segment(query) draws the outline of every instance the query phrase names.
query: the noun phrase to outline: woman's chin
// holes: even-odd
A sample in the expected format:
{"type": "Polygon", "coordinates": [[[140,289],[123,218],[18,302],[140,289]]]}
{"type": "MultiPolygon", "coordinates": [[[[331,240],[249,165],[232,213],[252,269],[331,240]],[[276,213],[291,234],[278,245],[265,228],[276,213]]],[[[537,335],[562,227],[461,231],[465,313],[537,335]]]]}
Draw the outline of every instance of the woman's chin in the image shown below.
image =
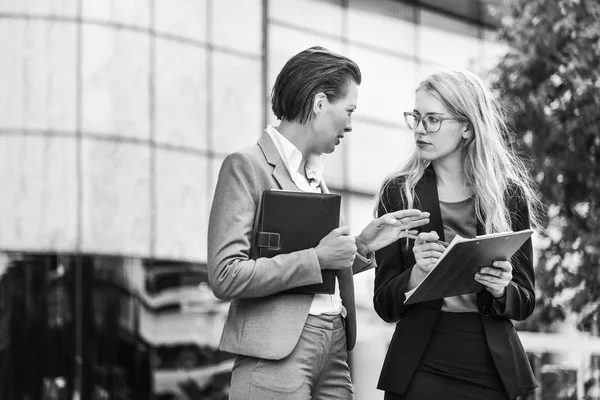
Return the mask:
{"type": "Polygon", "coordinates": [[[418,155],[420,159],[426,161],[430,162],[433,161],[438,158],[433,154],[430,152],[419,150],[418,151],[418,155]]]}

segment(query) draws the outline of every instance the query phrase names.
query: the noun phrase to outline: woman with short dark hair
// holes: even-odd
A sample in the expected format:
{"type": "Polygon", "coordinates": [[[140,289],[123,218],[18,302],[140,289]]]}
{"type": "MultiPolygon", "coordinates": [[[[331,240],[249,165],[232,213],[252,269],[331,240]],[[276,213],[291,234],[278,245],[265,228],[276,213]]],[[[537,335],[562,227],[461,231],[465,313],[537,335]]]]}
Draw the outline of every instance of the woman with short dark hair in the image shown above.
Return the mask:
{"type": "Polygon", "coordinates": [[[329,193],[322,174],[324,155],[332,153],[340,142],[352,129],[352,115],[357,106],[358,89],[361,79],[359,67],[348,58],[319,47],[313,47],[297,54],[287,62],[277,77],[273,91],[273,111],[280,120],[279,126],[267,126],[257,143],[228,155],[221,166],[210,215],[208,235],[208,275],[211,288],[217,297],[231,301],[220,344],[220,349],[237,355],[232,372],[230,400],[265,400],[354,399],[347,357],[356,340],[356,315],[353,286],[353,274],[370,269],[374,266],[372,252],[410,233],[413,228],[427,222],[427,215],[417,210],[404,210],[374,219],[355,238],[344,225],[334,229],[314,247],[268,257],[261,257],[256,240],[264,190],[274,189],[318,193],[329,193]],[[337,284],[327,293],[288,293],[289,289],[322,283],[321,270],[332,270],[337,284]]]}

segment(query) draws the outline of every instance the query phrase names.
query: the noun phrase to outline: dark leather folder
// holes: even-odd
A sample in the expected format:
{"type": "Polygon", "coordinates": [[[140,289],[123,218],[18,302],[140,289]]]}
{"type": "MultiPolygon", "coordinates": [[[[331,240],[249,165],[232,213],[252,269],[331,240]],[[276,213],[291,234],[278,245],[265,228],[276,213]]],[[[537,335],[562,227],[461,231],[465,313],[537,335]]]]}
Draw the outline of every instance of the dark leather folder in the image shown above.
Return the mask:
{"type": "Polygon", "coordinates": [[[406,305],[460,295],[476,293],[484,287],[473,279],[475,274],[481,267],[491,266],[494,261],[509,260],[521,247],[532,234],[534,230],[529,229],[517,232],[506,232],[479,236],[468,239],[456,236],[442,255],[435,266],[405,301],[406,305]]]}
{"type": "MultiPolygon", "coordinates": [[[[325,194],[296,191],[276,190],[265,190],[263,193],[262,208],[254,243],[259,249],[260,256],[269,258],[281,254],[285,254],[318,246],[321,239],[339,226],[341,196],[337,194],[325,194]]],[[[326,293],[333,294],[335,289],[335,270],[322,270],[323,283],[298,287],[285,291],[295,293],[326,293]]]]}

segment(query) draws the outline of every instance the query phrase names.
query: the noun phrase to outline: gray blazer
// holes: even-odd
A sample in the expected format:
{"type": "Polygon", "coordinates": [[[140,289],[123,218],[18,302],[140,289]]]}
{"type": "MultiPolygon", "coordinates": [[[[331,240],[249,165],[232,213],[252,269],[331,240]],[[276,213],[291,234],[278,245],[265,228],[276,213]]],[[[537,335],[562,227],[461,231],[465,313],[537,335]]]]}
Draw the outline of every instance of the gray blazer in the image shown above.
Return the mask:
{"type": "MultiPolygon", "coordinates": [[[[220,349],[232,353],[268,359],[282,359],[291,353],[299,338],[306,320],[314,296],[310,294],[279,294],[283,290],[302,285],[321,283],[321,271],[314,248],[276,256],[272,258],[259,258],[257,248],[252,245],[261,207],[262,193],[265,189],[299,190],[290,177],[285,165],[269,135],[265,131],[256,144],[227,156],[221,167],[209,219],[208,242],[208,275],[211,288],[218,298],[232,300],[220,342],[220,349]]],[[[342,301],[348,313],[346,319],[347,349],[352,350],[356,339],[356,318],[352,270],[337,273],[342,301]]],[[[353,266],[354,273],[372,268],[357,258],[353,266]]],[[[320,185],[324,192],[328,192],[324,182],[320,185]]]]}

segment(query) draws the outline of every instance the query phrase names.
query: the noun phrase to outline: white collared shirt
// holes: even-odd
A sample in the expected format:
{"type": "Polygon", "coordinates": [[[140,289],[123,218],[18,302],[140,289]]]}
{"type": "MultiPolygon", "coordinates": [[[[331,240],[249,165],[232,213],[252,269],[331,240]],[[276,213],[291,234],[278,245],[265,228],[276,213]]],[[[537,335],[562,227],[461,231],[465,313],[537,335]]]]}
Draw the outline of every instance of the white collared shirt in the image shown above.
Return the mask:
{"type": "MultiPolygon", "coordinates": [[[[298,171],[302,161],[302,153],[290,141],[277,131],[275,127],[268,125],[266,131],[273,141],[289,173],[292,180],[301,191],[308,192],[321,193],[320,182],[321,184],[324,161],[324,156],[316,154],[309,156],[306,161],[305,168],[306,174],[310,181],[309,181],[298,171]]],[[[337,279],[334,294],[315,294],[309,312],[310,315],[333,314],[339,314],[346,315],[346,311],[342,304],[337,279]]]]}
{"type": "Polygon", "coordinates": [[[302,153],[289,140],[279,133],[275,127],[268,125],[266,131],[274,142],[277,149],[289,173],[291,178],[299,189],[306,192],[316,192],[321,193],[320,184],[322,177],[324,162],[324,155],[312,154],[307,158],[305,166],[306,174],[310,181],[307,181],[302,174],[298,171],[302,160],[302,153]]]}

